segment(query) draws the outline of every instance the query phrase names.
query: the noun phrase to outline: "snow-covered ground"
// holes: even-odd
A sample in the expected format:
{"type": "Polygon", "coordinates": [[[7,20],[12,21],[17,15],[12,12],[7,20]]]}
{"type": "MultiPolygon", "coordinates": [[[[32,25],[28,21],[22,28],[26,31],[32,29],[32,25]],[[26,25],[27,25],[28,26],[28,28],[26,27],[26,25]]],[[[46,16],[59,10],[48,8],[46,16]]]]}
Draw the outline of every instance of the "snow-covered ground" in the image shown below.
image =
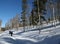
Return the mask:
{"type": "MultiPolygon", "coordinates": [[[[23,30],[22,26],[20,29],[19,27],[19,30],[12,29],[14,30],[12,30],[14,34],[12,35],[14,36],[10,36],[9,34],[9,30],[6,31],[0,34],[0,44],[60,44],[60,25],[58,25],[55,27],[44,28],[40,31],[40,35],[39,32],[38,28],[34,27],[35,28],[26,28],[26,32],[22,32],[23,30]],[[36,29],[38,30],[33,30],[32,32],[32,29],[36,29]],[[28,30],[29,30],[29,31],[28,32],[28,30]]],[[[48,26],[52,25],[50,24],[48,25],[44,24],[43,27],[48,26]]]]}

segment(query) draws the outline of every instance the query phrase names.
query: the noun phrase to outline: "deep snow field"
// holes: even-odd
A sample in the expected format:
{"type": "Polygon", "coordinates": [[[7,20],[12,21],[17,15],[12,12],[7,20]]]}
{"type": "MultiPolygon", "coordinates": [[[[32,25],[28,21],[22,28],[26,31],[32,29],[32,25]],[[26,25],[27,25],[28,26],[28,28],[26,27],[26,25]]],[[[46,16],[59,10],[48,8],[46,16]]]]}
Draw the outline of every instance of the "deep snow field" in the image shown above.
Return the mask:
{"type": "Polygon", "coordinates": [[[32,26],[27,28],[26,26],[25,30],[26,28],[26,32],[23,32],[23,28],[21,26],[17,31],[16,29],[12,29],[13,33],[13,36],[10,36],[9,34],[9,30],[7,30],[0,34],[0,44],[60,44],[60,25],[58,25],[55,27],[53,26],[52,28],[51,24],[48,25],[46,24],[45,24],[40,27],[44,27],[40,30],[40,35],[39,32],[38,27],[40,26],[36,27],[35,25],[34,29],[32,26]]]}

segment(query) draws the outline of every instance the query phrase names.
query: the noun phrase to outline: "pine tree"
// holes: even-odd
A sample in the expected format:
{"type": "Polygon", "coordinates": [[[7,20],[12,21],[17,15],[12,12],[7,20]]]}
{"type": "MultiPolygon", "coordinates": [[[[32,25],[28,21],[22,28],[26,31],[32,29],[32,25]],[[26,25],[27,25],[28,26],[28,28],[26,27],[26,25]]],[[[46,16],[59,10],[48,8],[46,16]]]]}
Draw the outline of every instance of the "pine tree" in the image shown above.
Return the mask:
{"type": "Polygon", "coordinates": [[[56,0],[57,2],[57,18],[60,22],[60,0],[56,0]]]}
{"type": "Polygon", "coordinates": [[[51,16],[50,16],[52,21],[52,25],[56,27],[55,20],[56,22],[56,18],[55,11],[56,9],[55,8],[56,6],[54,0],[49,0],[49,4],[50,8],[51,16]]]}
{"type": "MultiPolygon", "coordinates": [[[[46,19],[44,18],[43,14],[45,14],[46,8],[45,7],[46,7],[46,2],[47,2],[47,0],[34,0],[34,2],[33,2],[33,8],[35,13],[35,20],[37,22],[39,21],[39,25],[42,24],[41,20],[43,18],[43,19],[46,19]]],[[[39,29],[39,33],[40,33],[40,29],[39,29]]],[[[40,27],[39,28],[40,28],[40,27]]]]}
{"type": "Polygon", "coordinates": [[[23,23],[23,27],[24,31],[25,32],[26,20],[27,8],[27,0],[22,0],[22,13],[21,18],[23,23]]]}

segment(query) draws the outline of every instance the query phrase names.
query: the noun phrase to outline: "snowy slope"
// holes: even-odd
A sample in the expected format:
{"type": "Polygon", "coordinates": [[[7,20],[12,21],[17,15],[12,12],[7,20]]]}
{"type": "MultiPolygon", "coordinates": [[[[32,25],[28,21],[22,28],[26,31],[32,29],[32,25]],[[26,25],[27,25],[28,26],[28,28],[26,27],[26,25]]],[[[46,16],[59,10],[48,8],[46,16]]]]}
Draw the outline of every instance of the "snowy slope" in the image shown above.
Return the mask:
{"type": "MultiPolygon", "coordinates": [[[[0,44],[60,44],[60,25],[57,25],[59,26],[48,28],[46,28],[40,31],[40,35],[39,32],[39,30],[35,30],[33,31],[31,30],[32,31],[22,32],[23,28],[18,28],[21,29],[17,31],[13,29],[14,34],[12,35],[14,36],[10,36],[9,34],[9,30],[6,31],[0,34],[0,44]]],[[[31,29],[30,27],[29,31],[30,29],[31,29]]],[[[49,23],[49,25],[50,25],[50,24],[49,23]]],[[[46,25],[45,24],[45,26],[46,26],[46,25]]],[[[36,28],[36,27],[35,26],[35,28],[36,28]]],[[[27,28],[26,27],[26,29],[27,29],[27,28]]]]}

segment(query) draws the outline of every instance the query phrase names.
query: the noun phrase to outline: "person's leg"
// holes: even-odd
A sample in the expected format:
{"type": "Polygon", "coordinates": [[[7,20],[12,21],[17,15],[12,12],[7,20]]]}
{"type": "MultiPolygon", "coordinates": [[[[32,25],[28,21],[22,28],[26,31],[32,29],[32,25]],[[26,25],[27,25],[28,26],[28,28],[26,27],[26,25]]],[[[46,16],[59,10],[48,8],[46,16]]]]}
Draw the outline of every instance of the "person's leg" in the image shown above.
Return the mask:
{"type": "Polygon", "coordinates": [[[12,37],[12,34],[11,35],[12,37]]]}

